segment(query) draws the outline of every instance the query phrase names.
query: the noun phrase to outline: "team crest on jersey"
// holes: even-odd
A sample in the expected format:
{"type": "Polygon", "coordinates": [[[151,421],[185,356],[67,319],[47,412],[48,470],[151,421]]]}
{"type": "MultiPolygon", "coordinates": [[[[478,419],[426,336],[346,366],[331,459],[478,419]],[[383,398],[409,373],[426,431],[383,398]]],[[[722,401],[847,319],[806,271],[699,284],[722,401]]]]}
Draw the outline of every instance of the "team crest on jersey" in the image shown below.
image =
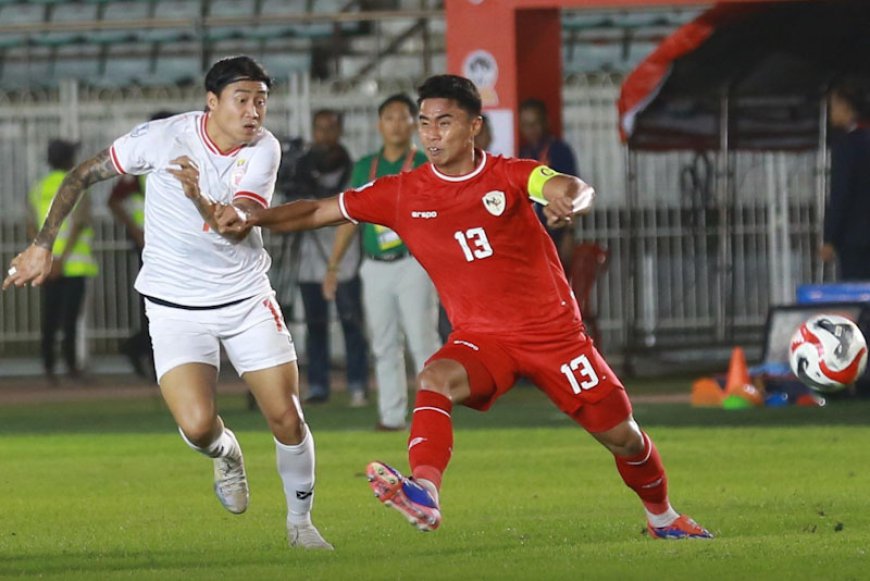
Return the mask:
{"type": "Polygon", "coordinates": [[[495,216],[499,216],[503,214],[506,205],[505,200],[505,193],[502,191],[491,191],[483,196],[482,200],[485,207],[488,212],[495,216]]]}
{"type": "Polygon", "coordinates": [[[245,159],[238,159],[231,175],[232,183],[235,187],[238,187],[247,171],[247,163],[245,159]]]}

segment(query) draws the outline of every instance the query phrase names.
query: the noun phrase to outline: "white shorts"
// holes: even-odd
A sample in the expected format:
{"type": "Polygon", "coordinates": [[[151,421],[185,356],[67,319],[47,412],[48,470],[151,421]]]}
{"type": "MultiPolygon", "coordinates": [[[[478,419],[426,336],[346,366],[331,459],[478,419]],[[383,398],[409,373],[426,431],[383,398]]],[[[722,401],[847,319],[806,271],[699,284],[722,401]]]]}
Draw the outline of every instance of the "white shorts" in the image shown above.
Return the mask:
{"type": "Polygon", "coordinates": [[[275,292],[271,291],[234,305],[215,309],[191,310],[160,305],[146,299],[145,303],[154,354],[154,360],[158,381],[169,370],[186,363],[205,363],[220,369],[220,345],[222,344],[232,364],[240,376],[247,372],[261,370],[297,360],[296,350],[279,306],[275,300],[275,292]]]}

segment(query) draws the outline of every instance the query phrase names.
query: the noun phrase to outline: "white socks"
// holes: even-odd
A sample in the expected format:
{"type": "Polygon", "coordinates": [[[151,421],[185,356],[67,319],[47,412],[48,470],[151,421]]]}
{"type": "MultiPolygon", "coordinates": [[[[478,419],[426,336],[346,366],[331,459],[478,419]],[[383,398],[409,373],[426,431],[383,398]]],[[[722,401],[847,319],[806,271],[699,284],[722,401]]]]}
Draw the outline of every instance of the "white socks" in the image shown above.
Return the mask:
{"type": "Polygon", "coordinates": [[[218,458],[232,456],[238,456],[240,453],[240,447],[232,431],[225,428],[220,436],[208,446],[204,448],[198,446],[191,442],[179,427],[179,432],[182,438],[187,445],[194,450],[202,454],[211,458],[218,458]]]}
{"type": "Polygon", "coordinates": [[[310,514],[312,506],[315,476],[315,453],[313,437],[308,427],[304,425],[305,434],[302,441],[296,445],[285,445],[275,439],[277,464],[277,468],[282,480],[288,507],[288,524],[303,525],[312,523],[310,514]]]}
{"type": "Polygon", "coordinates": [[[680,515],[670,505],[666,512],[657,515],[652,513],[645,509],[645,511],[648,521],[652,527],[659,528],[668,526],[674,522],[680,515]]]}
{"type": "MultiPolygon", "coordinates": [[[[306,424],[303,441],[296,445],[285,445],[275,439],[277,465],[277,469],[282,480],[288,507],[288,523],[295,525],[311,524],[311,514],[315,476],[315,453],[313,437],[306,424]]],[[[208,446],[203,448],[193,444],[179,427],[179,434],[191,449],[211,458],[216,458],[239,455],[240,447],[233,433],[225,428],[220,436],[208,446]]]]}

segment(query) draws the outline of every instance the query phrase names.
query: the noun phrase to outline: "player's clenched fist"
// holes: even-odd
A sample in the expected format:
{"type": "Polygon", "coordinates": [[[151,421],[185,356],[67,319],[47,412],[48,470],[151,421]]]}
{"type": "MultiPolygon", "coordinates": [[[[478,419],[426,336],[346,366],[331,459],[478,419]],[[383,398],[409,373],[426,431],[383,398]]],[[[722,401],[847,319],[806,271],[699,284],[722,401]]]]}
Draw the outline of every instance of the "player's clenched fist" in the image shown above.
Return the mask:
{"type": "Polygon", "coordinates": [[[41,285],[51,272],[52,254],[50,250],[36,245],[32,245],[23,252],[19,254],[11,261],[2,285],[3,291],[10,286],[20,287],[30,282],[35,286],[41,285]]]}
{"type": "Polygon", "coordinates": [[[223,235],[228,234],[240,234],[249,228],[247,213],[236,207],[231,205],[217,204],[215,208],[214,216],[217,226],[218,232],[223,235]]]}

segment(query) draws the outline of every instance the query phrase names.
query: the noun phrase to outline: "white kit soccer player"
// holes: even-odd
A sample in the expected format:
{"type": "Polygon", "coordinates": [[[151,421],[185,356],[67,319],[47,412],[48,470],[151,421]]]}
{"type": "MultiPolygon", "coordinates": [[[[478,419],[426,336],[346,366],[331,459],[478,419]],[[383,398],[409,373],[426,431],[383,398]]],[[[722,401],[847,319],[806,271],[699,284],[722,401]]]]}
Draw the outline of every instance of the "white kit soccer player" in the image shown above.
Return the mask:
{"type": "Polygon", "coordinates": [[[287,501],[287,532],[290,545],[310,549],[332,549],[311,522],[315,466],[314,443],[300,407],[295,349],[266,274],[271,264],[258,227],[225,236],[214,231],[216,202],[228,204],[241,216],[255,208],[270,206],[281,156],[278,141],[263,126],[271,80],[263,68],[248,56],[234,56],[217,61],[205,75],[206,111],[186,113],[143,124],[68,172],[54,197],[47,218],[32,244],[12,260],[2,287],[43,284],[52,270],[52,247],[61,225],[90,185],[122,174],[147,175],[145,194],[145,240],[143,267],[134,286],[145,298],[157,376],[164,399],[188,445],[214,460],[215,492],[222,505],[233,514],[245,512],[250,498],[241,447],[216,410],[215,394],[222,347],[259,404],[275,440],[278,469],[287,501]]]}
{"type": "MultiPolygon", "coordinates": [[[[118,173],[147,174],[145,201],[145,244],[142,267],[134,287],[144,296],[154,345],[156,374],[160,378],[179,363],[202,362],[220,369],[219,346],[212,335],[217,334],[239,375],[296,360],[296,352],[267,276],[271,262],[259,228],[254,228],[240,241],[228,240],[209,227],[194,204],[179,192],[179,182],[168,170],[179,166],[174,160],[185,158],[198,169],[201,192],[212,201],[229,204],[243,197],[267,208],[272,198],[281,153],[277,139],[265,128],[247,145],[222,152],[206,132],[207,113],[191,112],[141,125],[115,141],[108,152],[118,173]]],[[[298,446],[287,446],[276,440],[279,471],[283,480],[291,520],[295,517],[309,523],[314,481],[314,448],[310,432],[298,446]]],[[[199,447],[179,431],[190,447],[215,459],[215,490],[224,507],[237,514],[245,511],[249,498],[240,447],[231,431],[225,429],[223,435],[208,448],[199,447]]]]}

